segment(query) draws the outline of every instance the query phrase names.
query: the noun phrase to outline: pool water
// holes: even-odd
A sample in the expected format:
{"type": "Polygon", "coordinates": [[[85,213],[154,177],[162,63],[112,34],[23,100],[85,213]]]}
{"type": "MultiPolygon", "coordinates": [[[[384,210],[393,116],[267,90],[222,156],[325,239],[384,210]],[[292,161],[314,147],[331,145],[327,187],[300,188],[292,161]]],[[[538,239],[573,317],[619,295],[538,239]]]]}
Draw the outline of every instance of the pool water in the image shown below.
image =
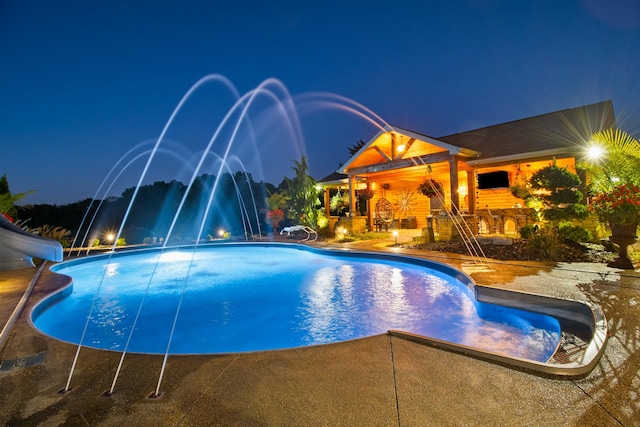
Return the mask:
{"type": "Polygon", "coordinates": [[[396,329],[511,356],[544,362],[554,353],[560,338],[560,326],[555,318],[541,314],[477,302],[472,287],[453,276],[440,264],[399,257],[358,255],[315,250],[296,245],[222,245],[185,249],[169,249],[93,257],[55,265],[52,270],[73,277],[73,286],[62,293],[50,297],[35,308],[32,315],[35,326],[46,334],[67,342],[79,343],[90,311],[91,317],[82,345],[123,352],[138,312],[139,316],[127,352],[162,353],[166,351],[177,308],[182,296],[181,306],[169,352],[173,354],[207,354],[281,349],[329,343],[371,336],[396,329]]]}

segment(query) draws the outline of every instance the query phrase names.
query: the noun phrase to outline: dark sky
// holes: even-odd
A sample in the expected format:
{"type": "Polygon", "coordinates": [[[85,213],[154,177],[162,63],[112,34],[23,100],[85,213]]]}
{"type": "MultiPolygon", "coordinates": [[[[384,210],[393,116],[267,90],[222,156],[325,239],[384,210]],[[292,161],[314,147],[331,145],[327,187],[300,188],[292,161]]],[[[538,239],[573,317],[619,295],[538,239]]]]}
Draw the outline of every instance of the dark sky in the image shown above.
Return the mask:
{"type": "MultiPolygon", "coordinates": [[[[340,95],[362,104],[391,124],[436,137],[609,99],[613,101],[619,127],[638,138],[640,134],[640,2],[636,0],[544,0],[527,2],[510,0],[410,1],[160,1],[0,1],[0,174],[7,174],[12,193],[36,190],[18,204],[37,203],[65,204],[93,196],[109,171],[133,148],[146,141],[137,154],[156,141],[176,105],[193,84],[210,73],[226,76],[243,95],[271,77],[280,80],[296,101],[319,99],[318,92],[340,95]]],[[[256,129],[256,143],[234,153],[249,167],[255,179],[279,184],[283,176],[293,176],[292,163],[306,153],[312,177],[323,178],[348,159],[348,147],[377,133],[375,127],[358,116],[343,110],[306,103],[299,111],[304,141],[295,143],[266,127],[256,129]],[[264,167],[252,169],[258,159],[264,167]]],[[[216,127],[208,128],[230,108],[230,97],[222,85],[214,82],[197,91],[165,146],[165,153],[147,179],[188,180],[187,168],[206,145],[216,127]]],[[[116,195],[137,182],[147,158],[141,156],[115,182],[109,193],[116,195]]]]}

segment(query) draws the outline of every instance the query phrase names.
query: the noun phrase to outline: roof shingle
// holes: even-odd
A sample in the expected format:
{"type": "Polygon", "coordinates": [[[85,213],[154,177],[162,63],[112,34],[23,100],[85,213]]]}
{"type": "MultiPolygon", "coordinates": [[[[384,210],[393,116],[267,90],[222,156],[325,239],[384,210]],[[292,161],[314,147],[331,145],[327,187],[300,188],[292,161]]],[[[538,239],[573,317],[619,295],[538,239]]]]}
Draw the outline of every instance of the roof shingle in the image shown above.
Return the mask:
{"type": "Polygon", "coordinates": [[[612,102],[609,100],[584,106],[545,114],[437,138],[442,141],[453,145],[472,149],[481,153],[478,159],[483,159],[522,154],[551,149],[583,147],[595,132],[616,127],[615,119],[612,102]]]}

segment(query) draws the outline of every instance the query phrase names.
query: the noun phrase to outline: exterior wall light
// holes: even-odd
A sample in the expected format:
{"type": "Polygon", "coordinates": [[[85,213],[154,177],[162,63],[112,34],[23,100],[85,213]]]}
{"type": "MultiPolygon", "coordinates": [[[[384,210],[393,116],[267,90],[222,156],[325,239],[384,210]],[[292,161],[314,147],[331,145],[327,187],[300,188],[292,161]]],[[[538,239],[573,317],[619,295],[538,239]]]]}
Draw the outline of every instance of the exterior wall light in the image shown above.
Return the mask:
{"type": "Polygon", "coordinates": [[[587,152],[587,156],[593,161],[598,161],[604,156],[605,152],[604,148],[599,145],[593,144],[588,147],[587,152]]]}

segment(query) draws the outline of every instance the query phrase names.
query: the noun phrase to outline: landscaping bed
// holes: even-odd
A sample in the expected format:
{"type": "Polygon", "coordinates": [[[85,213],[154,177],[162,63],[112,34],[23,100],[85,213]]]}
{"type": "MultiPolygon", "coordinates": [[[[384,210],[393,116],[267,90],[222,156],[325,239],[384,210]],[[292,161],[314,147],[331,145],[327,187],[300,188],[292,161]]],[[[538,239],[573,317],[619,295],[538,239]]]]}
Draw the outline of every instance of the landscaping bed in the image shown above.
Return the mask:
{"type": "MultiPolygon", "coordinates": [[[[502,260],[545,261],[576,262],[590,262],[605,263],[611,261],[616,258],[616,254],[606,250],[603,245],[587,243],[583,244],[572,242],[562,243],[557,246],[558,259],[545,259],[536,251],[531,249],[527,240],[521,239],[514,239],[512,244],[506,245],[487,244],[481,246],[483,251],[487,258],[502,260]]],[[[469,252],[465,244],[461,241],[440,241],[432,243],[413,243],[401,245],[404,247],[414,249],[446,252],[469,255],[469,252]]]]}

